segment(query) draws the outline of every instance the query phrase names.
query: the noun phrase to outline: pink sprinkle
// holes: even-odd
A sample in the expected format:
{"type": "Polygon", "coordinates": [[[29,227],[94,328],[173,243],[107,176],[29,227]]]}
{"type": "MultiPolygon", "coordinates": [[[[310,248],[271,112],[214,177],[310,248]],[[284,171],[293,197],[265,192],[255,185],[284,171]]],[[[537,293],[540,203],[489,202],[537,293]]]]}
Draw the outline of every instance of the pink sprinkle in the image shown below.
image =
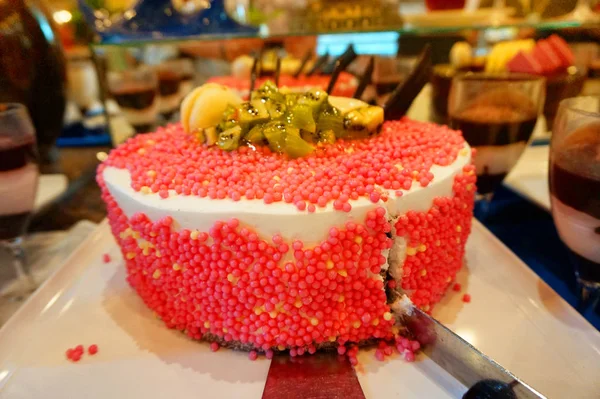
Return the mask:
{"type": "Polygon", "coordinates": [[[272,359],[274,355],[274,354],[273,350],[270,349],[266,351],[265,355],[267,359],[272,359]]]}
{"type": "Polygon", "coordinates": [[[210,345],[210,350],[213,352],[215,352],[219,350],[220,346],[217,342],[212,342],[210,345]]]}
{"type": "Polygon", "coordinates": [[[420,348],[420,344],[417,340],[411,342],[411,347],[413,352],[416,351],[418,351],[420,348]]]}
{"type": "Polygon", "coordinates": [[[406,351],[404,355],[406,361],[409,362],[413,362],[415,360],[415,356],[413,352],[411,351],[406,351]]]}
{"type": "Polygon", "coordinates": [[[459,292],[461,289],[461,284],[459,283],[455,283],[452,288],[454,291],[459,292]]]}
{"type": "Polygon", "coordinates": [[[464,294],[462,300],[464,301],[462,302],[469,303],[471,300],[471,296],[468,294],[464,294]]]}
{"type": "Polygon", "coordinates": [[[384,352],[383,350],[379,349],[377,349],[375,353],[376,360],[383,361],[385,357],[384,352]]]}
{"type": "Polygon", "coordinates": [[[248,356],[251,361],[255,361],[256,360],[258,356],[256,351],[250,351],[248,355],[248,356]]]}
{"type": "Polygon", "coordinates": [[[109,263],[111,260],[111,258],[109,254],[108,253],[104,253],[106,254],[103,254],[103,262],[105,263],[109,263]]]}
{"type": "Polygon", "coordinates": [[[339,346],[337,349],[337,351],[339,355],[343,355],[345,354],[347,349],[346,348],[345,346],[339,346]]]}
{"type": "Polygon", "coordinates": [[[98,351],[98,346],[95,344],[93,344],[88,347],[88,353],[91,355],[95,355],[98,351]]]}

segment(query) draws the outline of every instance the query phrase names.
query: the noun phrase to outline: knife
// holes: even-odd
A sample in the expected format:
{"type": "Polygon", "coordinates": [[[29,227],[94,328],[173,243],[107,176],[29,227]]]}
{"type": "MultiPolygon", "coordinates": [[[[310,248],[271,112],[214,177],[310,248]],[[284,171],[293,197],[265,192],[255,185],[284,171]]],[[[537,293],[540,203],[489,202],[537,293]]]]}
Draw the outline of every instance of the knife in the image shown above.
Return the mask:
{"type": "MultiPolygon", "coordinates": [[[[545,399],[545,397],[487,356],[427,314],[414,306],[407,315],[403,316],[403,323],[422,345],[422,352],[464,385],[470,388],[462,399],[491,399],[496,398],[545,399]]],[[[287,355],[279,355],[274,357],[270,366],[262,398],[267,399],[276,399],[281,398],[296,399],[322,398],[361,399],[365,397],[353,367],[345,356],[339,356],[334,353],[321,352],[314,355],[293,358],[287,355]]]]}

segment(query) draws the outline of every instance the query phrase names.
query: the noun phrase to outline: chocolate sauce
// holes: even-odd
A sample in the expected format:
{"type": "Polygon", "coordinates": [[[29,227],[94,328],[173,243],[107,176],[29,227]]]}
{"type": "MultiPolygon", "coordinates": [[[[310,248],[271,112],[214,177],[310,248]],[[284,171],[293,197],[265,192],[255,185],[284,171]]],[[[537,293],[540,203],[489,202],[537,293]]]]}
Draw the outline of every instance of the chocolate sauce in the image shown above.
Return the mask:
{"type": "Polygon", "coordinates": [[[473,147],[484,146],[498,146],[512,144],[520,142],[527,142],[531,136],[537,120],[537,115],[524,120],[513,122],[485,122],[473,121],[456,117],[451,118],[451,127],[455,129],[461,130],[466,141],[473,147]]]}
{"type": "Polygon", "coordinates": [[[129,85],[112,92],[112,95],[117,102],[121,107],[126,108],[141,110],[148,108],[153,105],[156,95],[156,90],[150,86],[134,85],[129,85]]]}
{"type": "Polygon", "coordinates": [[[181,77],[179,74],[169,71],[161,71],[158,76],[159,78],[159,91],[161,96],[167,96],[172,95],[178,93],[179,87],[181,81],[181,77]]]}
{"type": "Polygon", "coordinates": [[[22,145],[5,149],[0,148],[0,172],[4,172],[9,171],[23,167],[30,162],[35,162],[37,159],[34,143],[28,143],[22,145]]]}

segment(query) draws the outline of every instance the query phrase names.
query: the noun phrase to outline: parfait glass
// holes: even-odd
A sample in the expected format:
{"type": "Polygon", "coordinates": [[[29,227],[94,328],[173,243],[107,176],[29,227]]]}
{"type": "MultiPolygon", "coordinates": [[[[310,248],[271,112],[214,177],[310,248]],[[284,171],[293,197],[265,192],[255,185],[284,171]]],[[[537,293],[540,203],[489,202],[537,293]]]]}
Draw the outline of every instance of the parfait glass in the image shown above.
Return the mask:
{"type": "Polygon", "coordinates": [[[479,206],[483,208],[481,216],[485,217],[494,192],[517,162],[527,145],[543,107],[545,96],[545,81],[543,77],[518,74],[502,74],[494,75],[483,73],[470,73],[456,76],[453,80],[449,96],[448,111],[450,126],[461,131],[468,144],[477,150],[474,162],[477,175],[477,190],[476,199],[481,201],[479,206]]]}
{"type": "Polygon", "coordinates": [[[550,188],[552,213],[560,238],[570,250],[578,282],[581,288],[581,306],[584,307],[592,301],[596,301],[600,292],[600,97],[577,97],[564,100],[560,104],[551,141],[550,156],[550,188]]]}
{"type": "Polygon", "coordinates": [[[0,199],[0,249],[8,250],[17,278],[17,284],[2,295],[14,299],[22,299],[35,289],[35,284],[25,265],[24,252],[22,245],[22,239],[26,232],[33,209],[36,194],[39,173],[35,134],[34,128],[26,108],[21,104],[12,103],[4,104],[0,103],[0,199]]]}

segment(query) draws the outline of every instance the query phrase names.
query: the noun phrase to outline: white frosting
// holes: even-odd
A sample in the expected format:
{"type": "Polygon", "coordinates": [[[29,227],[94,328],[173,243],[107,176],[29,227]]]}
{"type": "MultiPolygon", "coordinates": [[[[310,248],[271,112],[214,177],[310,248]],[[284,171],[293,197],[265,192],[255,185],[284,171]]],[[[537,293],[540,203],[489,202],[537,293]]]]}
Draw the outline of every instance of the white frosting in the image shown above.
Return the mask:
{"type": "Polygon", "coordinates": [[[516,163],[527,146],[525,142],[520,142],[502,146],[486,146],[476,147],[477,152],[474,161],[477,175],[480,175],[484,173],[484,168],[487,167],[487,173],[493,175],[505,173],[508,173],[516,163]]]}
{"type": "Polygon", "coordinates": [[[561,238],[570,249],[583,257],[596,263],[600,263],[600,234],[596,234],[594,230],[600,226],[600,220],[577,210],[563,203],[553,195],[551,198],[554,220],[561,238]]]}
{"type": "Polygon", "coordinates": [[[21,168],[4,172],[0,172],[0,205],[0,215],[12,215],[32,211],[34,206],[35,194],[37,187],[37,182],[39,173],[37,165],[30,163],[21,168]]]}
{"type": "Polygon", "coordinates": [[[130,174],[127,170],[110,167],[105,168],[103,175],[107,188],[119,206],[128,217],[140,212],[146,214],[151,220],[156,221],[166,216],[172,216],[176,228],[207,231],[218,221],[227,221],[235,216],[242,224],[250,226],[263,237],[270,237],[277,233],[287,240],[299,239],[308,245],[317,243],[326,238],[331,227],[341,227],[348,221],[363,223],[367,212],[379,206],[385,206],[392,217],[410,211],[425,211],[431,208],[434,198],[442,196],[451,196],[454,179],[470,161],[470,148],[465,144],[465,148],[451,165],[445,167],[434,166],[430,169],[434,176],[431,183],[425,188],[415,182],[410,190],[404,192],[401,197],[397,197],[394,190],[388,190],[389,198],[387,202],[380,201],[376,205],[364,197],[351,202],[352,210],[348,213],[335,210],[332,203],[323,208],[319,208],[313,213],[298,211],[294,205],[281,202],[266,204],[261,200],[248,200],[234,201],[230,199],[215,200],[193,196],[181,196],[171,190],[169,198],[163,199],[157,193],[146,194],[132,190],[130,174]]]}

